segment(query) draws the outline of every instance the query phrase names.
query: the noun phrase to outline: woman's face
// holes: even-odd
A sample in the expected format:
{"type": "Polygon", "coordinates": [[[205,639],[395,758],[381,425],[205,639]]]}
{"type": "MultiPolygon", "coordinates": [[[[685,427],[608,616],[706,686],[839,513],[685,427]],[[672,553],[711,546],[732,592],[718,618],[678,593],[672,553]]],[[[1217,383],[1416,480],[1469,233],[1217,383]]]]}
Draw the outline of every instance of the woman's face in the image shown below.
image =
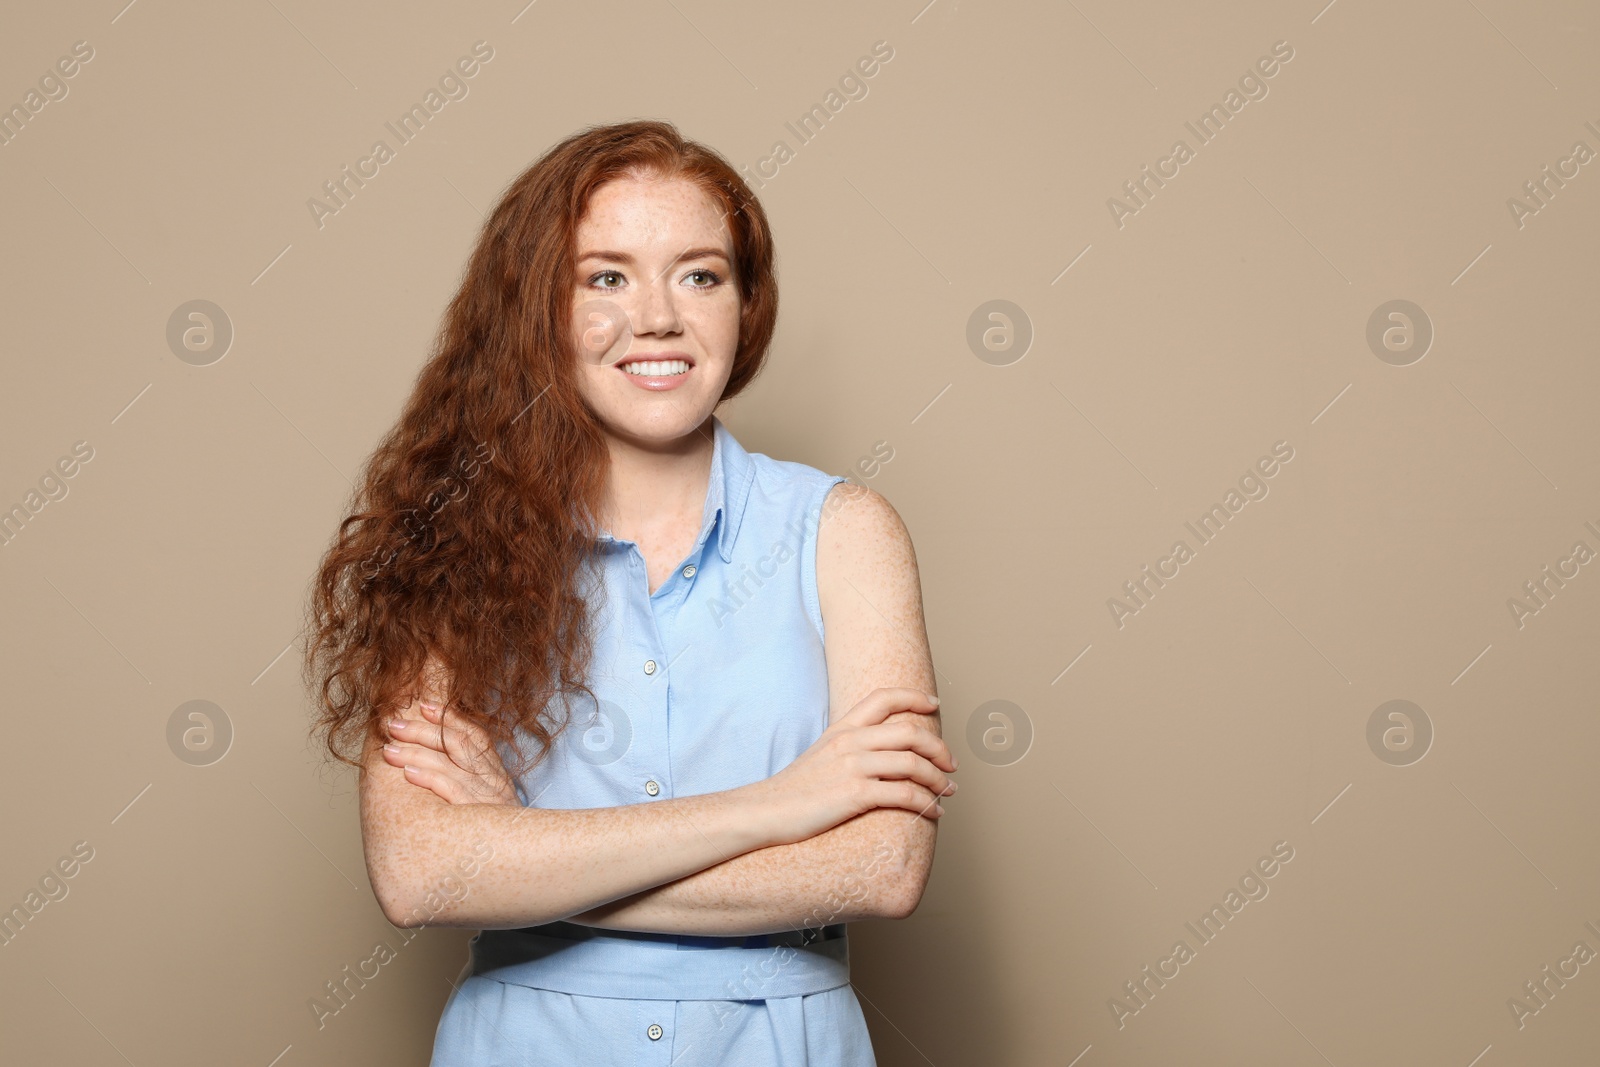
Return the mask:
{"type": "Polygon", "coordinates": [[[695,431],[712,414],[730,375],[739,335],[740,298],[733,270],[731,234],[721,204],[688,181],[623,177],[606,183],[592,194],[586,215],[578,226],[573,324],[579,351],[579,389],[611,434],[642,444],[672,441],[695,431]]]}

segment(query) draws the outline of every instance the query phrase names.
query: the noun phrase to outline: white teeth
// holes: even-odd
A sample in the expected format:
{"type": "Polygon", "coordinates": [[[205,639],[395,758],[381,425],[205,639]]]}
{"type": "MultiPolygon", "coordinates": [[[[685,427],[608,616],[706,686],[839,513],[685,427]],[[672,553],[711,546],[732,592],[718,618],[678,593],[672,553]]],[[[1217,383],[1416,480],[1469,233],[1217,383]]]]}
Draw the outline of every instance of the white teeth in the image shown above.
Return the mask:
{"type": "Polygon", "coordinates": [[[625,364],[622,368],[625,372],[638,376],[667,376],[686,373],[689,368],[689,363],[684,360],[665,360],[663,361],[636,361],[625,364]]]}

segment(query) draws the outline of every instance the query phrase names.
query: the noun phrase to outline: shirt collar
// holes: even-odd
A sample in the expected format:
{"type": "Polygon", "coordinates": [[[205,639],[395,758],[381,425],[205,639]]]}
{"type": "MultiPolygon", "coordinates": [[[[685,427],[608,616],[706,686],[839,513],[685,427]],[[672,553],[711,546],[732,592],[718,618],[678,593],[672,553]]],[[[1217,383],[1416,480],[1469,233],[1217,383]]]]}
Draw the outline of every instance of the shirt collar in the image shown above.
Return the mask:
{"type": "MultiPolygon", "coordinates": [[[[715,526],[718,542],[718,551],[725,563],[731,563],[733,546],[739,530],[755,475],[755,465],[750,455],[739,443],[718,417],[712,415],[713,453],[700,532],[695,545],[696,555],[701,550],[715,526]]],[[[635,542],[615,537],[608,531],[602,530],[597,540],[602,543],[631,544],[635,542]]]]}

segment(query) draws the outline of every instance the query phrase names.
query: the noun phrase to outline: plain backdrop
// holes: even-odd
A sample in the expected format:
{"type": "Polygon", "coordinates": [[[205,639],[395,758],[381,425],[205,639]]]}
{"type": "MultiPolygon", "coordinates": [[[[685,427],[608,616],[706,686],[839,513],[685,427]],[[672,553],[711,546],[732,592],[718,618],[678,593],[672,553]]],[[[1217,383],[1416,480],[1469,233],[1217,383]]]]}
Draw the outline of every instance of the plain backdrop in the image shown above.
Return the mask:
{"type": "Polygon", "coordinates": [[[0,945],[0,1060],[81,1064],[423,1064],[470,930],[394,931],[365,880],[353,779],[311,742],[298,658],[304,591],[370,449],[399,413],[483,219],[505,185],[552,144],[592,122],[665,118],[746,170],[776,230],[783,303],[769,366],[748,394],[718,412],[746,447],[869,483],[900,510],[916,543],[947,734],[962,762],[924,902],[911,919],[852,927],[853,977],[883,1065],[1524,1065],[1587,1063],[1600,1030],[1600,859],[1594,840],[1600,526],[1594,306],[1600,138],[1595,8],[1563,2],[930,3],[496,2],[319,5],[297,0],[222,5],[110,1],[15,8],[0,35],[0,162],[4,354],[0,424],[6,767],[0,777],[0,908],[36,906],[0,945]],[[331,1017],[312,1004],[382,943],[394,956],[331,1017]],[[393,154],[339,204],[324,190],[383,140],[393,154]],[[439,105],[407,143],[388,128],[433,90],[439,105]],[[445,78],[480,42],[493,56],[456,82],[445,78]]]}

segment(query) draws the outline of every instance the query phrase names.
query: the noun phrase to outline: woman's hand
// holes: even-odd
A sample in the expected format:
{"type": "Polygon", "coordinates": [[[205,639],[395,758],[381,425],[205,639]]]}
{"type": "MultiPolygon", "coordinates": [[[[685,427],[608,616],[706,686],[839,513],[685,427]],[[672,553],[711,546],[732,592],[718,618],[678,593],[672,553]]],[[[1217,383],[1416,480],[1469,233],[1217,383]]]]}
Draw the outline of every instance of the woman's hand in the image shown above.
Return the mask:
{"type": "Polygon", "coordinates": [[[514,785],[486,731],[456,714],[446,722],[441,700],[437,662],[430,657],[420,692],[410,705],[387,724],[392,741],[383,748],[385,759],[393,766],[402,767],[410,783],[430,790],[450,804],[521,804],[514,785]]]}
{"type": "Polygon", "coordinates": [[[812,746],[776,775],[744,788],[753,789],[773,823],[773,844],[785,844],[808,839],[866,811],[878,808],[902,808],[934,820],[943,813],[937,798],[955,793],[955,785],[946,775],[957,768],[945,740],[911,720],[884,723],[885,718],[900,711],[932,713],[938,706],[919,690],[904,688],[879,688],[866,696],[838,721],[830,725],[812,746]]]}

